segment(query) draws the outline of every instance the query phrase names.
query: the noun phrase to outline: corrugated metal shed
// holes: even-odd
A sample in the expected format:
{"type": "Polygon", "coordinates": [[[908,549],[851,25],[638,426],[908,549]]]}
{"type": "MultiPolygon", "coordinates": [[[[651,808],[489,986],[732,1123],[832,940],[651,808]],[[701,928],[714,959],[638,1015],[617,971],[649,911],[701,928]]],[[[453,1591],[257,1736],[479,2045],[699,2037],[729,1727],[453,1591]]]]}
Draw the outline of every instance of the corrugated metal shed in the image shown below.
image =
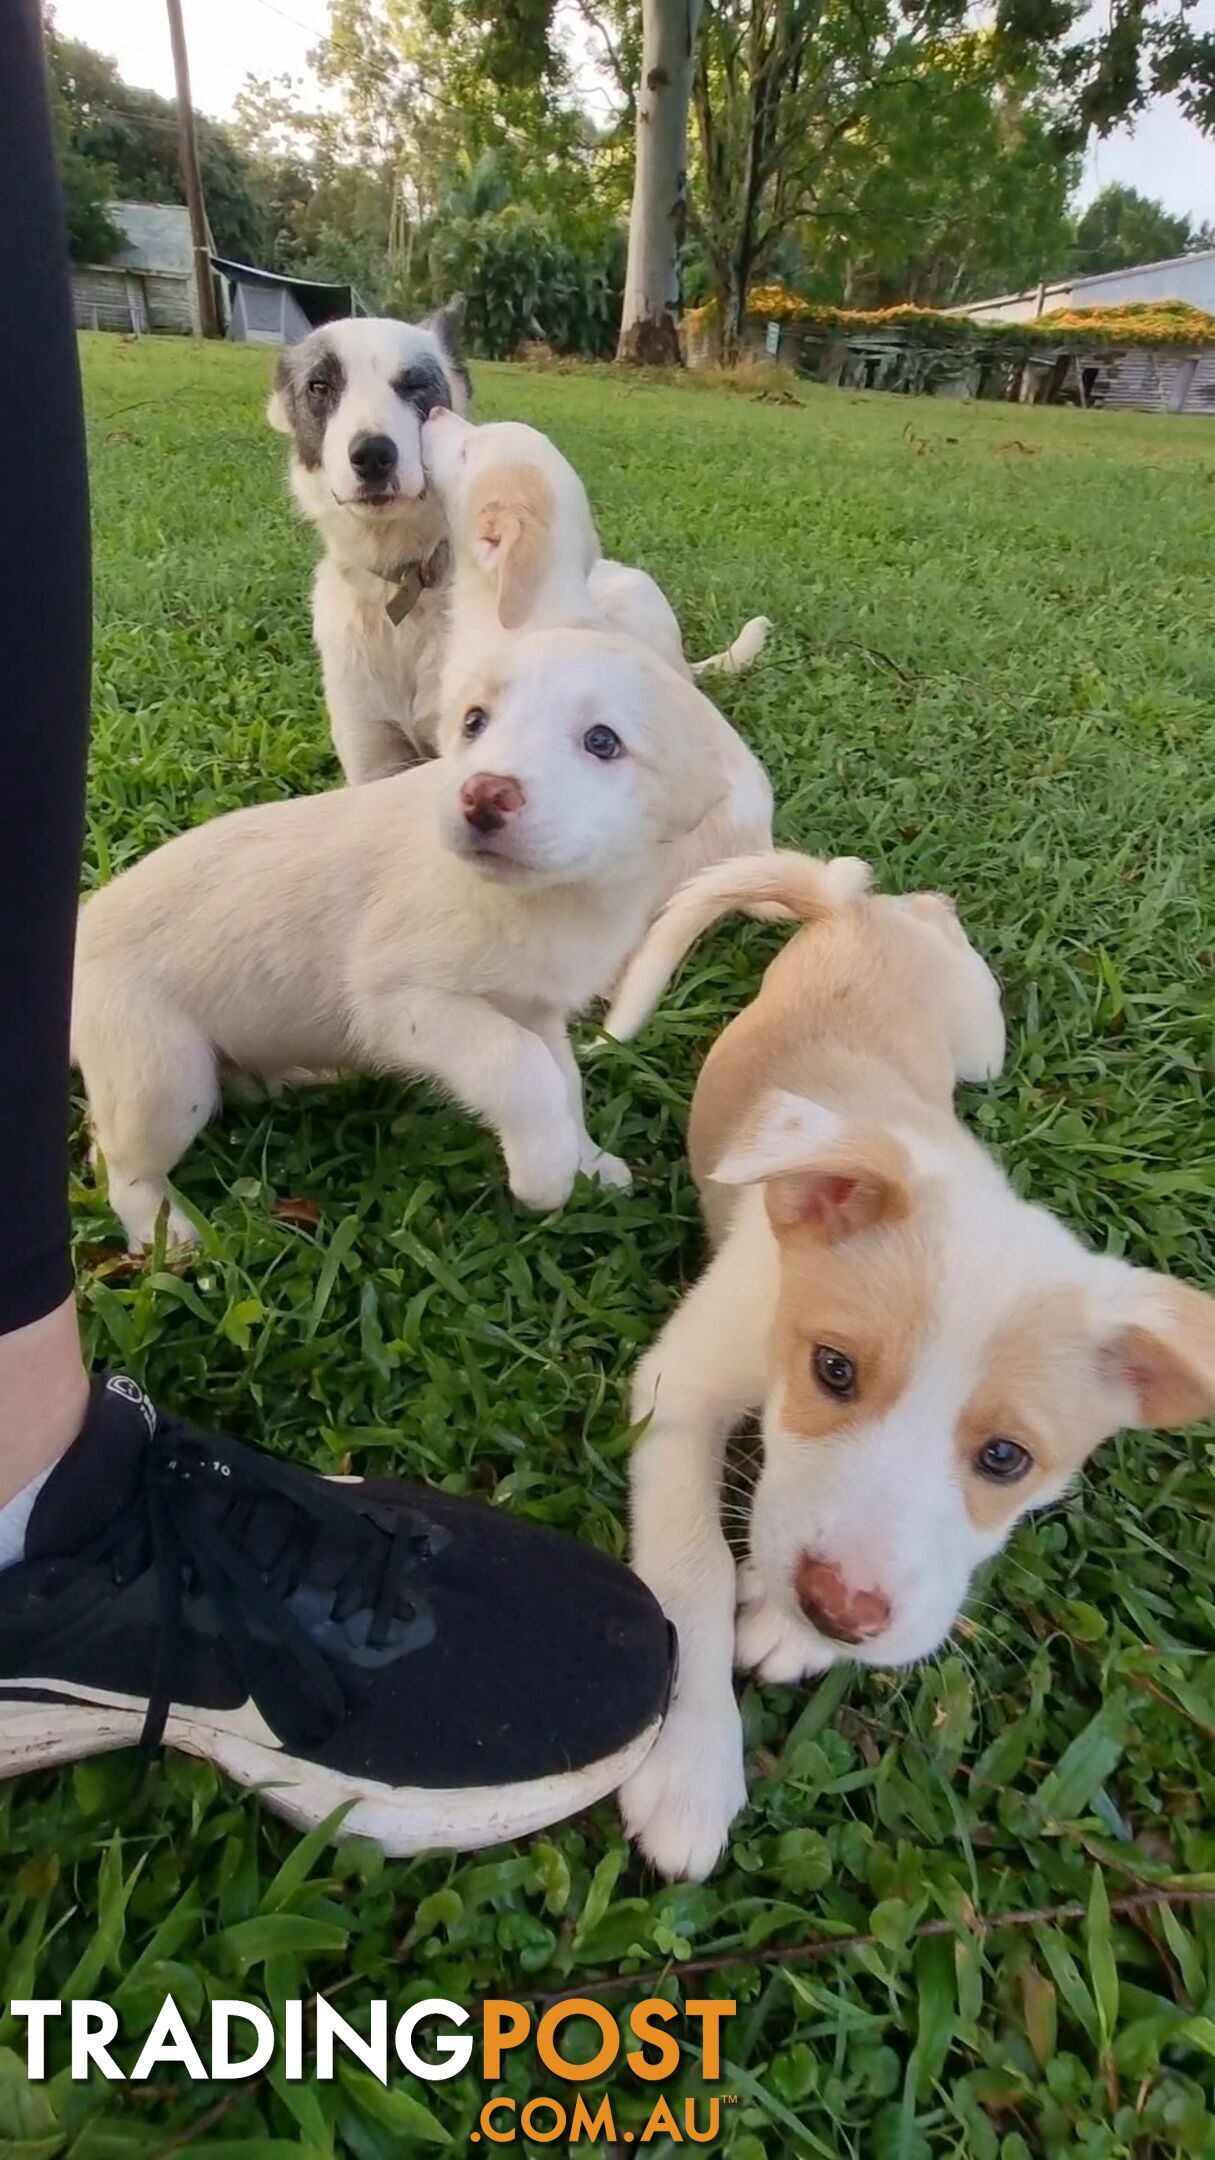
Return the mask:
{"type": "Polygon", "coordinates": [[[188,211],[183,205],[116,202],[106,206],[126,237],[112,261],[103,265],[74,265],[71,278],[76,326],[141,334],[147,331],[190,335],[199,331],[198,299],[193,269],[193,247],[188,211]]]}
{"type": "Polygon", "coordinates": [[[73,266],[71,279],[76,328],[139,333],[149,327],[142,280],[131,273],[109,266],[73,266]]]}
{"type": "Polygon", "coordinates": [[[144,288],[150,327],[155,331],[189,334],[195,330],[198,320],[198,295],[192,273],[185,276],[148,273],[142,280],[144,288]]]}
{"type": "Polygon", "coordinates": [[[1116,356],[1100,401],[1104,409],[1145,410],[1172,413],[1215,413],[1215,347],[1187,353],[1167,348],[1128,350],[1116,356]]]}

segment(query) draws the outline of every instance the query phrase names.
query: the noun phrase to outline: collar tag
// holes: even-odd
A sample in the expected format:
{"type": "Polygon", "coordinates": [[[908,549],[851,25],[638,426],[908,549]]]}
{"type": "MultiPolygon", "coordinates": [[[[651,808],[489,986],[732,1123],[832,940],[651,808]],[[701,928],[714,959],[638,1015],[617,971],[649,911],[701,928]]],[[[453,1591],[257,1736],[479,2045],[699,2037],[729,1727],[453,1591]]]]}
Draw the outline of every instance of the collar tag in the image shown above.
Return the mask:
{"type": "Polygon", "coordinates": [[[391,592],[386,602],[386,612],[392,624],[398,625],[412,612],[424,588],[420,566],[415,564],[410,567],[391,592]]]}
{"type": "Polygon", "coordinates": [[[448,574],[450,559],[448,544],[444,539],[424,561],[400,565],[387,580],[394,587],[386,602],[386,611],[392,623],[397,626],[413,611],[423,592],[441,584],[448,574]]]}

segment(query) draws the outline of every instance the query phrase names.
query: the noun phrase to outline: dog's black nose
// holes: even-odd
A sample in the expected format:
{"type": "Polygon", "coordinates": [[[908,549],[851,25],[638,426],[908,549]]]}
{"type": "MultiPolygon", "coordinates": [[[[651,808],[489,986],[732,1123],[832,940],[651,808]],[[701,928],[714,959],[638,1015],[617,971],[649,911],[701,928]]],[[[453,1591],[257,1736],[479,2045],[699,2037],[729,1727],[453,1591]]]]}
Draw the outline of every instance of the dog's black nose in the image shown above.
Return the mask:
{"type": "Polygon", "coordinates": [[[388,436],[381,434],[363,433],[352,439],[349,452],[351,466],[365,484],[381,487],[395,471],[398,455],[396,445],[388,436]]]}

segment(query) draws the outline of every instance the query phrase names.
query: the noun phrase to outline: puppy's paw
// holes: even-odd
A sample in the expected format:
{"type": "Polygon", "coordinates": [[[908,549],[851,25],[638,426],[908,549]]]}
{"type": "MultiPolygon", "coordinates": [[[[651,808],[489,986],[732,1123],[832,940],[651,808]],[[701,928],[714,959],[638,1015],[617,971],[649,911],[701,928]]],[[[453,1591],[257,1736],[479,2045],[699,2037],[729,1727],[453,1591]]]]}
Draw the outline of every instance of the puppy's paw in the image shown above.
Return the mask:
{"type": "Polygon", "coordinates": [[[567,1134],[554,1134],[544,1144],[507,1154],[507,1164],[511,1193],[521,1205],[535,1212],[547,1213],[562,1207],[570,1196],[579,1165],[580,1146],[577,1134],[572,1126],[567,1134]]]}
{"type": "Polygon", "coordinates": [[[750,1565],[740,1572],[740,1598],[735,1637],[735,1664],[739,1670],[754,1671],[761,1680],[779,1684],[791,1684],[803,1678],[827,1670],[837,1659],[828,1645],[818,1642],[806,1626],[767,1598],[757,1571],[750,1565]]]}
{"type": "Polygon", "coordinates": [[[726,1845],[730,1825],[746,1802],[741,1723],[731,1694],[718,1713],[703,1716],[676,1700],[662,1732],[644,1763],[622,1789],[619,1798],[624,1828],[656,1870],[669,1879],[702,1880],[712,1871],[726,1845]]]}
{"type": "Polygon", "coordinates": [[[985,1082],[1000,1077],[1004,1067],[1006,1051],[1006,1027],[998,989],[990,977],[992,986],[986,1013],[976,1012],[967,1033],[967,1038],[957,1062],[959,1079],[968,1082],[985,1082]]]}
{"type": "Polygon", "coordinates": [[[604,1186],[621,1190],[630,1190],[633,1182],[632,1173],[627,1163],[622,1158],[592,1146],[583,1150],[579,1165],[581,1172],[604,1186]]]}
{"type": "Polygon", "coordinates": [[[160,1223],[164,1221],[164,1242],[167,1249],[192,1249],[199,1245],[200,1237],[196,1228],[154,1180],[120,1178],[111,1170],[109,1176],[109,1198],[111,1206],[123,1225],[129,1253],[142,1254],[154,1248],[160,1223]]]}

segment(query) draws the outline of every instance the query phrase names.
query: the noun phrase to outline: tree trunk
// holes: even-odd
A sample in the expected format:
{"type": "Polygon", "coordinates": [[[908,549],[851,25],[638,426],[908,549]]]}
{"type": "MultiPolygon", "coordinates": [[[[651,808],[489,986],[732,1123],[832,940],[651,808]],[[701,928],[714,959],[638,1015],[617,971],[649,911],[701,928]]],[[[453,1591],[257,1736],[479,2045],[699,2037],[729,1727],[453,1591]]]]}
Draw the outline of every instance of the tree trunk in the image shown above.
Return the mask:
{"type": "Polygon", "coordinates": [[[626,281],[617,358],[639,364],[673,365],[679,363],[680,253],[686,221],[687,195],[686,156],[687,126],[701,0],[643,0],[642,76],[637,98],[635,179],[630,221],[626,281]]]}
{"type": "Polygon", "coordinates": [[[740,358],[744,339],[748,292],[748,286],[745,272],[736,265],[731,270],[725,316],[722,326],[722,358],[725,366],[734,366],[740,358]]]}

